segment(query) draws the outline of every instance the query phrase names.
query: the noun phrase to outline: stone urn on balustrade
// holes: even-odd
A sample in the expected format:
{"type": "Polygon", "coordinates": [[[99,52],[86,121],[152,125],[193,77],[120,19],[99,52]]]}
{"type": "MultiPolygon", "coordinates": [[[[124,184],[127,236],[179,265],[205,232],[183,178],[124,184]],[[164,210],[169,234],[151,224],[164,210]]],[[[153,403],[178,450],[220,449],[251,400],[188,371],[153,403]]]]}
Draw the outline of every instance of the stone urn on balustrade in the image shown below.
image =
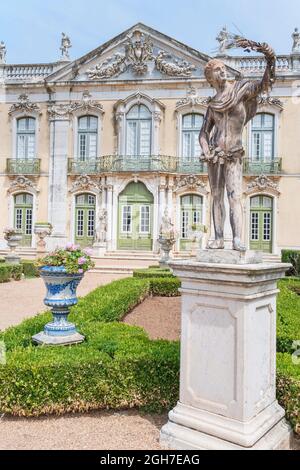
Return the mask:
{"type": "Polygon", "coordinates": [[[32,337],[34,343],[42,345],[69,345],[83,342],[85,338],[77,330],[75,324],[68,321],[68,316],[70,312],[70,308],[77,304],[78,300],[76,292],[78,286],[84,276],[85,271],[94,265],[86,251],[88,250],[81,250],[79,246],[75,246],[69,245],[68,249],[58,249],[38,262],[42,264],[43,261],[47,262],[66,263],[58,266],[48,265],[40,265],[39,271],[47,290],[44,302],[47,307],[51,307],[53,317],[52,321],[45,325],[44,330],[32,337]]]}
{"type": "Polygon", "coordinates": [[[166,236],[165,234],[161,234],[159,235],[158,242],[161,248],[163,254],[160,260],[160,265],[166,266],[165,265],[167,264],[170,259],[170,253],[176,241],[176,238],[174,233],[173,233],[166,236]]]}
{"type": "Polygon", "coordinates": [[[44,253],[46,250],[46,245],[45,238],[51,235],[52,233],[52,226],[50,223],[46,222],[36,222],[34,226],[34,232],[38,237],[37,248],[37,252],[40,253],[44,253]]]}

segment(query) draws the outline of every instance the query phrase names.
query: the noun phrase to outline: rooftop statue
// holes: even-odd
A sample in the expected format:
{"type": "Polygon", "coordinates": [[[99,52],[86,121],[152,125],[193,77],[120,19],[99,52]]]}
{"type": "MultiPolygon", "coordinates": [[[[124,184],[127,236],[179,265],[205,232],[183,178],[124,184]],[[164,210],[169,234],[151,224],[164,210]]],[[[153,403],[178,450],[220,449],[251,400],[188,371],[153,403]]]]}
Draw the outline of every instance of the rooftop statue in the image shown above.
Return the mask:
{"type": "Polygon", "coordinates": [[[60,50],[62,55],[61,60],[65,60],[70,61],[69,50],[72,46],[70,38],[64,33],[62,33],[61,44],[60,50]]]}
{"type": "Polygon", "coordinates": [[[0,46],[0,64],[5,64],[6,62],[6,52],[7,52],[5,44],[3,41],[1,41],[0,46]]]}
{"type": "Polygon", "coordinates": [[[232,36],[228,47],[243,47],[247,52],[254,51],[265,54],[266,62],[266,67],[263,78],[259,80],[248,80],[242,79],[233,81],[227,79],[227,69],[224,63],[218,59],[209,60],[205,69],[206,80],[216,89],[216,95],[210,100],[199,138],[203,153],[201,159],[208,163],[208,171],[213,203],[212,211],[215,234],[215,240],[208,245],[211,249],[224,249],[224,228],[225,218],[224,191],[226,186],[230,209],[230,220],[233,236],[233,249],[239,251],[246,250],[241,241],[242,233],[242,219],[243,215],[241,202],[242,188],[242,174],[244,150],[242,143],[242,135],[244,127],[256,114],[259,94],[269,92],[275,79],[275,54],[271,47],[264,43],[257,43],[238,36],[232,36]]]}
{"type": "Polygon", "coordinates": [[[300,34],[298,28],[295,28],[295,29],[292,35],[293,41],[293,45],[292,52],[295,53],[300,53],[300,34]]]}

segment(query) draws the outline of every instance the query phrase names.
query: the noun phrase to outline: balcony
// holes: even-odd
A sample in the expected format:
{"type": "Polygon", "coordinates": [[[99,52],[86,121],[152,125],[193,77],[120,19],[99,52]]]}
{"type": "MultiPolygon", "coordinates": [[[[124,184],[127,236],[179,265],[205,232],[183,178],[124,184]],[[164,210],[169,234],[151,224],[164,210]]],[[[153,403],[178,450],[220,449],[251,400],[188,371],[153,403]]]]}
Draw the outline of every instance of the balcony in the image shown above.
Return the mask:
{"type": "Polygon", "coordinates": [[[140,155],[136,156],[126,155],[122,156],[118,155],[106,155],[93,160],[82,161],[74,159],[69,159],[68,164],[68,170],[69,174],[85,174],[108,173],[135,172],[177,173],[191,174],[194,173],[207,173],[206,165],[200,162],[198,158],[184,159],[173,156],[159,155],[146,156],[140,155]]]}
{"type": "Polygon", "coordinates": [[[244,159],[244,166],[243,171],[245,175],[254,175],[267,174],[265,175],[279,174],[281,173],[282,165],[282,159],[280,159],[282,158],[262,161],[259,160],[257,161],[250,159],[244,159]]]}
{"type": "Polygon", "coordinates": [[[37,158],[33,159],[8,158],[10,159],[7,159],[7,173],[10,175],[39,175],[40,173],[40,167],[41,159],[37,158]]]}

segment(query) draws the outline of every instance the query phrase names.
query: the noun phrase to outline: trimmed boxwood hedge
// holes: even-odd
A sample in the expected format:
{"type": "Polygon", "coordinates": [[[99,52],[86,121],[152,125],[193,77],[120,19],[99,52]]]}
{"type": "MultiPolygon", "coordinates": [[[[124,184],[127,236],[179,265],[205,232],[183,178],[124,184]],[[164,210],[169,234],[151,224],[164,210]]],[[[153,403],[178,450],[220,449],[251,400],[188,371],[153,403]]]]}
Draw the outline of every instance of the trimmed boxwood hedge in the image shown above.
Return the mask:
{"type": "Polygon", "coordinates": [[[300,340],[300,296],[295,292],[298,288],[300,294],[300,279],[285,278],[278,283],[280,294],[277,299],[277,351],[283,353],[288,353],[292,354],[294,350],[293,345],[294,341],[300,340]]]}
{"type": "Polygon", "coordinates": [[[22,276],[22,265],[20,264],[11,264],[1,263],[0,266],[0,283],[7,282],[8,282],[12,279],[16,280],[20,280],[22,276]]]}
{"type": "Polygon", "coordinates": [[[282,262],[288,263],[292,263],[292,268],[287,272],[287,276],[300,276],[300,251],[294,250],[282,250],[281,253],[282,262]]]}
{"type": "Polygon", "coordinates": [[[23,273],[26,278],[28,278],[39,277],[39,273],[38,268],[36,265],[35,261],[29,260],[22,260],[21,265],[22,263],[23,273]]]}
{"type": "Polygon", "coordinates": [[[157,267],[159,268],[140,269],[134,270],[133,273],[133,277],[138,278],[151,278],[164,277],[175,278],[175,277],[172,273],[169,268],[161,268],[157,267]]]}
{"type": "Polygon", "coordinates": [[[93,409],[112,408],[118,409],[132,407],[159,412],[174,406],[178,396],[179,374],[179,342],[151,341],[143,329],[117,322],[149,295],[154,295],[154,287],[157,295],[163,295],[167,292],[171,295],[178,294],[178,280],[170,278],[150,279],[126,278],[98,288],[79,301],[78,305],[74,307],[70,317],[76,320],[79,331],[87,337],[85,342],[75,346],[59,348],[55,347],[36,347],[31,344],[31,336],[41,330],[52,315],[48,312],[26,320],[18,326],[10,328],[0,334],[0,340],[5,341],[7,352],[7,364],[0,366],[0,411],[20,416],[37,416],[42,414],[84,411],[93,409]]]}
{"type": "Polygon", "coordinates": [[[277,353],[277,397],[279,402],[285,410],[287,418],[290,422],[296,434],[300,435],[300,364],[293,364],[290,354],[277,353]]]}

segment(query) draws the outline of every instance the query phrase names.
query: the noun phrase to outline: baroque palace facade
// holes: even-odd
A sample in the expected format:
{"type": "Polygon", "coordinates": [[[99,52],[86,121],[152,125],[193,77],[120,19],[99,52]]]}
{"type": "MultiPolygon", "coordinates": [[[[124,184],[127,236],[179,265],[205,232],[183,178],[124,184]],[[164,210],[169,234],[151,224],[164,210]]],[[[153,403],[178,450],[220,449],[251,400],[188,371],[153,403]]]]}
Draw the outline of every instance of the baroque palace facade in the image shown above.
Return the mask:
{"type": "MultiPolygon", "coordinates": [[[[71,61],[69,57],[70,39],[63,34],[60,61],[44,64],[8,65],[5,59],[5,45],[1,43],[0,79],[1,83],[0,114],[1,151],[0,158],[0,250],[8,249],[2,233],[5,228],[14,226],[23,232],[22,250],[34,253],[37,242],[33,226],[38,222],[50,222],[53,227],[52,235],[47,240],[47,248],[52,249],[69,241],[86,246],[94,246],[96,255],[121,251],[157,252],[159,229],[166,206],[179,238],[174,248],[175,254],[186,255],[191,249],[194,229],[201,223],[210,228],[203,242],[204,246],[211,233],[210,206],[211,202],[206,166],[199,161],[200,151],[198,136],[210,97],[214,92],[205,80],[204,68],[210,57],[142,24],[138,24],[77,60],[71,61]]],[[[300,35],[295,29],[291,54],[277,57],[277,80],[270,96],[261,96],[257,115],[248,126],[244,135],[245,146],[243,207],[244,211],[244,241],[247,247],[278,256],[282,248],[300,249],[300,205],[297,201],[300,190],[300,100],[297,88],[300,84],[300,35]]],[[[262,77],[265,65],[263,57],[245,56],[228,56],[226,50],[226,28],[218,36],[220,57],[226,62],[229,77],[257,79],[262,77]]],[[[227,221],[225,234],[228,248],[231,240],[230,227],[227,221]]]]}

